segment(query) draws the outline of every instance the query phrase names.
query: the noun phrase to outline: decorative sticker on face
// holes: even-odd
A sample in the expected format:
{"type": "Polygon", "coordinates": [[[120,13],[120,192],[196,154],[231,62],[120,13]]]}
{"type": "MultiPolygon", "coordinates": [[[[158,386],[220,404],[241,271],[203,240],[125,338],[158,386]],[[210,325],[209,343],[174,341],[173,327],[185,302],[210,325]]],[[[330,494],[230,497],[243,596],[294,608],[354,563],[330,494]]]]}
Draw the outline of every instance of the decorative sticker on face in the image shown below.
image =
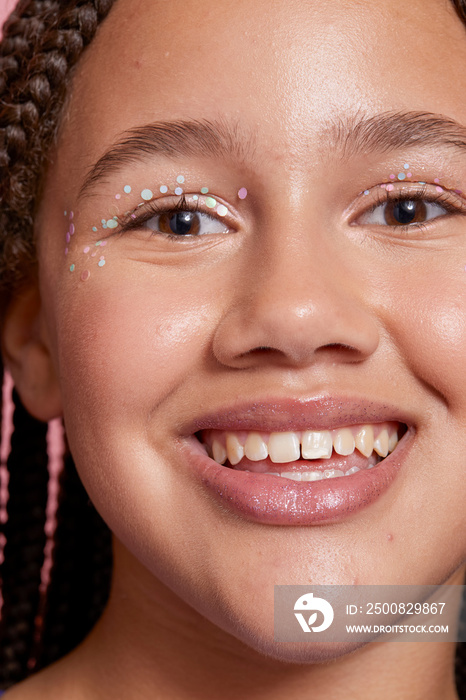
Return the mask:
{"type": "MultiPolygon", "coordinates": [[[[90,279],[92,266],[98,269],[103,269],[107,262],[106,258],[101,249],[111,243],[111,239],[102,239],[96,242],[92,242],[82,245],[73,244],[73,237],[76,230],[74,222],[74,211],[65,211],[64,215],[68,220],[68,226],[65,236],[65,255],[70,273],[77,273],[81,281],[85,282],[90,279]],[[77,270],[77,265],[81,271],[77,270]]],[[[132,211],[127,211],[121,219],[117,214],[108,218],[104,217],[100,219],[100,223],[91,227],[92,233],[97,233],[99,228],[105,231],[115,232],[125,219],[129,218],[134,219],[138,218],[135,213],[139,207],[156,200],[153,190],[147,186],[140,191],[141,202],[132,211]]],[[[226,205],[217,201],[215,197],[209,195],[209,187],[201,187],[199,193],[190,197],[193,202],[200,203],[218,217],[223,218],[230,213],[226,205]]],[[[183,197],[184,191],[182,186],[185,182],[185,176],[181,174],[176,177],[176,182],[171,187],[166,184],[161,184],[158,188],[159,194],[173,194],[179,197],[183,197]]],[[[115,195],[115,199],[120,202],[125,196],[133,193],[134,189],[130,184],[125,184],[122,189],[123,195],[119,191],[115,195]]],[[[245,200],[248,194],[246,187],[241,187],[237,193],[238,200],[245,200]]],[[[177,211],[176,207],[170,206],[167,211],[177,211]]],[[[184,209],[180,208],[181,214],[184,209]]]]}

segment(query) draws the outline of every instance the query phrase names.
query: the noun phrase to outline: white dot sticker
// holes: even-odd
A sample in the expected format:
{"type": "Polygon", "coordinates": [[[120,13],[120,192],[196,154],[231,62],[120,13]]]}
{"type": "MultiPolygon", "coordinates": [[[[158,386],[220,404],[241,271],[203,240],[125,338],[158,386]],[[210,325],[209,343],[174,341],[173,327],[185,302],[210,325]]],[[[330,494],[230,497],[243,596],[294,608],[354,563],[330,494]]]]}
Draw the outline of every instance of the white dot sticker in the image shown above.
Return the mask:
{"type": "Polygon", "coordinates": [[[141,193],[141,198],[146,201],[148,201],[153,198],[153,194],[151,190],[149,189],[144,189],[141,193]]]}
{"type": "Polygon", "coordinates": [[[168,187],[165,185],[163,185],[159,187],[161,193],[164,194],[168,192],[168,187]]]}
{"type": "Polygon", "coordinates": [[[219,205],[217,209],[217,214],[222,217],[226,216],[228,212],[228,211],[227,207],[222,204],[223,205],[219,205]]]}
{"type": "Polygon", "coordinates": [[[183,184],[185,181],[185,180],[184,176],[180,175],[178,176],[177,176],[176,180],[179,184],[183,184]]]}

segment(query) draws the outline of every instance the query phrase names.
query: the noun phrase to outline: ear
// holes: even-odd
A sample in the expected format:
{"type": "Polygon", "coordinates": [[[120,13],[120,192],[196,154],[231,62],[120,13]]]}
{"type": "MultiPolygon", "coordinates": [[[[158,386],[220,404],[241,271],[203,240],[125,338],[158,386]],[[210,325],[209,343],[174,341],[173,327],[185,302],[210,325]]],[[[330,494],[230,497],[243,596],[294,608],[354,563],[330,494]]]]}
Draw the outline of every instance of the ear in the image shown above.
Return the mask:
{"type": "Polygon", "coordinates": [[[59,384],[53,363],[41,308],[41,300],[37,284],[31,283],[20,291],[9,304],[4,321],[2,333],[2,348],[6,366],[11,374],[24,407],[34,417],[45,422],[62,414],[61,398],[59,384]]]}

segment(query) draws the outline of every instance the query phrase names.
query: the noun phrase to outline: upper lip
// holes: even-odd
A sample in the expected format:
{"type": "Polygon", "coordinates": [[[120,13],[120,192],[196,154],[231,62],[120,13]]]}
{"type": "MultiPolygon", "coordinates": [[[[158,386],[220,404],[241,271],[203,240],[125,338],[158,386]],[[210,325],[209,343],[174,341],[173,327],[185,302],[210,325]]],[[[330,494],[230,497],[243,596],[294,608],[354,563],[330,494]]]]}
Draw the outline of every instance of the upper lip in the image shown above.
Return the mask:
{"type": "Polygon", "coordinates": [[[346,426],[390,421],[403,423],[409,426],[415,423],[414,417],[410,411],[384,402],[380,402],[361,397],[326,394],[311,398],[296,399],[292,398],[276,398],[270,397],[243,402],[227,406],[221,406],[205,415],[197,417],[182,427],[182,433],[188,435],[207,429],[239,431],[285,432],[312,429],[317,431],[342,428],[346,426]]]}

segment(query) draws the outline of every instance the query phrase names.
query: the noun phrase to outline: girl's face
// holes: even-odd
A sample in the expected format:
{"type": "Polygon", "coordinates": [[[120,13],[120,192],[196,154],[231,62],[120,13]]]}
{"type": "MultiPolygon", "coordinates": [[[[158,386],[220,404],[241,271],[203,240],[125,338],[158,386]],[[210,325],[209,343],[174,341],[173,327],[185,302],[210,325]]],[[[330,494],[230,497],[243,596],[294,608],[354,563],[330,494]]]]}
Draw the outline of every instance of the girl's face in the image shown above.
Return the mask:
{"type": "Polygon", "coordinates": [[[275,584],[431,584],[445,581],[465,562],[466,490],[466,143],[466,33],[451,7],[440,0],[342,1],[335,5],[321,0],[241,0],[225,4],[212,0],[119,0],[78,67],[38,220],[41,295],[52,360],[59,381],[68,437],[83,483],[118,540],[115,577],[125,578],[118,561],[123,551],[134,572],[151,571],[149,589],[160,581],[213,622],[256,649],[280,656],[273,643],[273,588],[275,584]],[[243,471],[319,472],[305,481],[243,471]],[[299,442],[310,457],[328,453],[329,430],[335,448],[331,456],[306,462],[298,460],[299,442]],[[219,466],[226,446],[231,463],[246,449],[248,460],[219,466]],[[371,429],[379,452],[393,451],[383,462],[372,450],[371,429]]]}

